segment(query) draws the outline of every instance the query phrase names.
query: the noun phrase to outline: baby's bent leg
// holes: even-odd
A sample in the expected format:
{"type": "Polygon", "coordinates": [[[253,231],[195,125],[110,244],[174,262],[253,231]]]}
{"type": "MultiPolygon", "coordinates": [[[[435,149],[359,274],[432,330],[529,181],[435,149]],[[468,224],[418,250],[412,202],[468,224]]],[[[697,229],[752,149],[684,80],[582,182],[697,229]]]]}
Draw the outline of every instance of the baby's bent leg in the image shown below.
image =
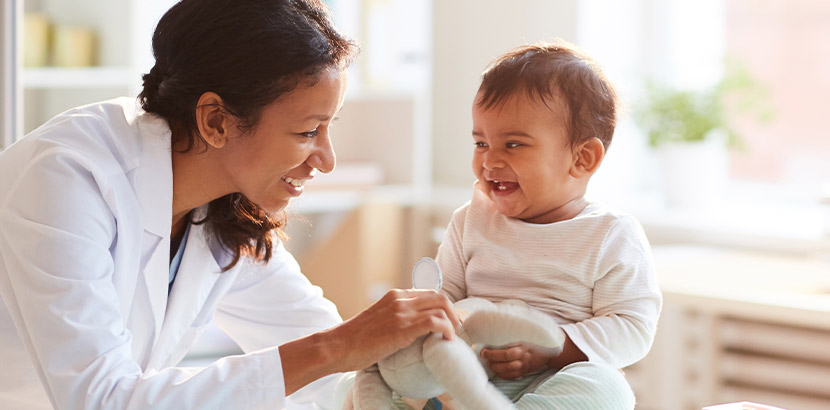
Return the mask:
{"type": "MultiPolygon", "coordinates": [[[[381,376],[376,364],[367,368],[357,372],[354,381],[354,385],[351,390],[354,410],[394,409],[395,405],[392,398],[392,391],[384,381],[381,376]]],[[[344,406],[344,410],[349,407],[344,406]]]]}
{"type": "Polygon", "coordinates": [[[634,408],[635,400],[634,395],[628,383],[619,371],[608,366],[587,362],[578,362],[567,366],[544,381],[535,388],[521,396],[516,403],[516,410],[588,409],[629,410],[634,408]]]}

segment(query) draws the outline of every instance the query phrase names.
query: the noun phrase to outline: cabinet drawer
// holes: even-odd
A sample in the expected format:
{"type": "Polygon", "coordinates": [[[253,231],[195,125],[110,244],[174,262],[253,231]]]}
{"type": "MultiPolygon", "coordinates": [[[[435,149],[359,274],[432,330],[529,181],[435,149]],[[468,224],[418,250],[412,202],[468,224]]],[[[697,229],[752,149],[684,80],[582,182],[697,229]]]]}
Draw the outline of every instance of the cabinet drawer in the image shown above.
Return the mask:
{"type": "Polygon", "coordinates": [[[718,326],[720,339],[724,349],[734,351],[749,352],[777,357],[830,364],[830,332],[826,331],[755,322],[729,318],[723,318],[718,326]]]}

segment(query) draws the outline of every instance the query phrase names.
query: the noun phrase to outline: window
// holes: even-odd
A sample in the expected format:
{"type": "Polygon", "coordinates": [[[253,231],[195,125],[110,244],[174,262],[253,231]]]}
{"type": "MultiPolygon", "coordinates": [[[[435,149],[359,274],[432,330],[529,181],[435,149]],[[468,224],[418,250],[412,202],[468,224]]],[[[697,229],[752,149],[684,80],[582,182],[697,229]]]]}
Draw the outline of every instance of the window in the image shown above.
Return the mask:
{"type": "Polygon", "coordinates": [[[733,0],[726,2],[726,53],[743,61],[760,81],[767,86],[775,117],[768,124],[760,125],[744,120],[737,121],[735,125],[746,138],[746,149],[732,156],[732,178],[775,184],[798,185],[810,190],[830,183],[830,131],[825,123],[830,112],[830,4],[822,0],[773,1],[733,0]]]}
{"type": "Polygon", "coordinates": [[[592,184],[594,194],[619,203],[619,198],[627,198],[623,205],[636,214],[645,225],[676,236],[714,244],[726,243],[737,246],[769,247],[787,251],[827,252],[830,223],[830,206],[825,206],[830,185],[830,135],[824,120],[830,113],[830,33],[830,3],[820,0],[705,0],[693,2],[670,0],[663,2],[630,0],[612,3],[580,2],[578,43],[597,59],[618,87],[629,111],[644,98],[645,84],[650,80],[683,89],[695,90],[715,84],[724,74],[724,63],[727,59],[739,62],[766,91],[766,102],[773,115],[769,122],[760,122],[750,115],[730,116],[730,124],[742,138],[744,147],[730,151],[725,187],[717,207],[689,207],[672,209],[659,200],[661,173],[654,150],[649,149],[643,132],[628,114],[624,113],[608,156],[592,184]]]}

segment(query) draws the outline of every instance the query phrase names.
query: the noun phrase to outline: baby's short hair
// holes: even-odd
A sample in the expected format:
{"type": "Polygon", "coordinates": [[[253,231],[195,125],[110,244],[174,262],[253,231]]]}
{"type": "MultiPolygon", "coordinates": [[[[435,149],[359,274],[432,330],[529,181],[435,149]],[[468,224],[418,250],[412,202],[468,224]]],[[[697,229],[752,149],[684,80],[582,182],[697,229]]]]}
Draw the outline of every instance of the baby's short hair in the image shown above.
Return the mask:
{"type": "Polygon", "coordinates": [[[554,42],[520,46],[493,60],[483,73],[478,96],[474,104],[486,109],[492,109],[518,93],[525,93],[530,98],[538,98],[546,104],[554,103],[555,97],[559,97],[567,109],[566,126],[573,146],[592,137],[598,137],[607,150],[615,130],[618,99],[615,89],[594,60],[589,57],[575,46],[561,40],[554,42]]]}

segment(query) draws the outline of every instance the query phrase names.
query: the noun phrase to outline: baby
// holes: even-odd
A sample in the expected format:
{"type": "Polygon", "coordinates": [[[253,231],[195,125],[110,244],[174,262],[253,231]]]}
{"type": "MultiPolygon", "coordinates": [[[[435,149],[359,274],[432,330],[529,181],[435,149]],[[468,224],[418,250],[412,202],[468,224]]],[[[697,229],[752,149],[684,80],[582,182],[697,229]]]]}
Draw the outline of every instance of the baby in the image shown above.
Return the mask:
{"type": "Polygon", "coordinates": [[[455,211],[436,257],[444,276],[443,292],[454,302],[474,296],[496,302],[517,298],[554,318],[567,336],[563,351],[554,357],[533,346],[520,344],[504,349],[482,349],[481,354],[496,377],[491,380],[519,408],[633,408],[634,396],[618,370],[643,358],[651,347],[662,302],[648,243],[641,226],[633,217],[585,197],[588,182],[602,162],[615,130],[617,101],[615,91],[595,62],[574,46],[561,42],[521,46],[494,60],[485,71],[472,108],[474,151],[472,167],[477,180],[472,200],[455,211]]]}
{"type": "MultiPolygon", "coordinates": [[[[489,381],[505,396],[496,407],[524,409],[633,409],[635,396],[619,370],[643,358],[651,346],[662,302],[647,241],[640,224],[632,217],[585,197],[588,182],[600,165],[613,136],[616,122],[617,98],[613,88],[596,64],[575,47],[563,42],[522,46],[494,60],[484,72],[473,106],[473,170],[477,180],[471,201],[455,210],[436,258],[444,277],[442,291],[455,303],[482,299],[495,303],[523,303],[541,313],[566,336],[561,352],[526,343],[516,343],[500,348],[481,348],[480,355],[492,376],[489,381]]],[[[361,372],[355,408],[365,409],[363,398],[392,396],[375,367],[361,372]]],[[[396,394],[393,403],[397,408],[452,409],[465,407],[445,394],[431,400],[402,398],[396,394]]]]}

